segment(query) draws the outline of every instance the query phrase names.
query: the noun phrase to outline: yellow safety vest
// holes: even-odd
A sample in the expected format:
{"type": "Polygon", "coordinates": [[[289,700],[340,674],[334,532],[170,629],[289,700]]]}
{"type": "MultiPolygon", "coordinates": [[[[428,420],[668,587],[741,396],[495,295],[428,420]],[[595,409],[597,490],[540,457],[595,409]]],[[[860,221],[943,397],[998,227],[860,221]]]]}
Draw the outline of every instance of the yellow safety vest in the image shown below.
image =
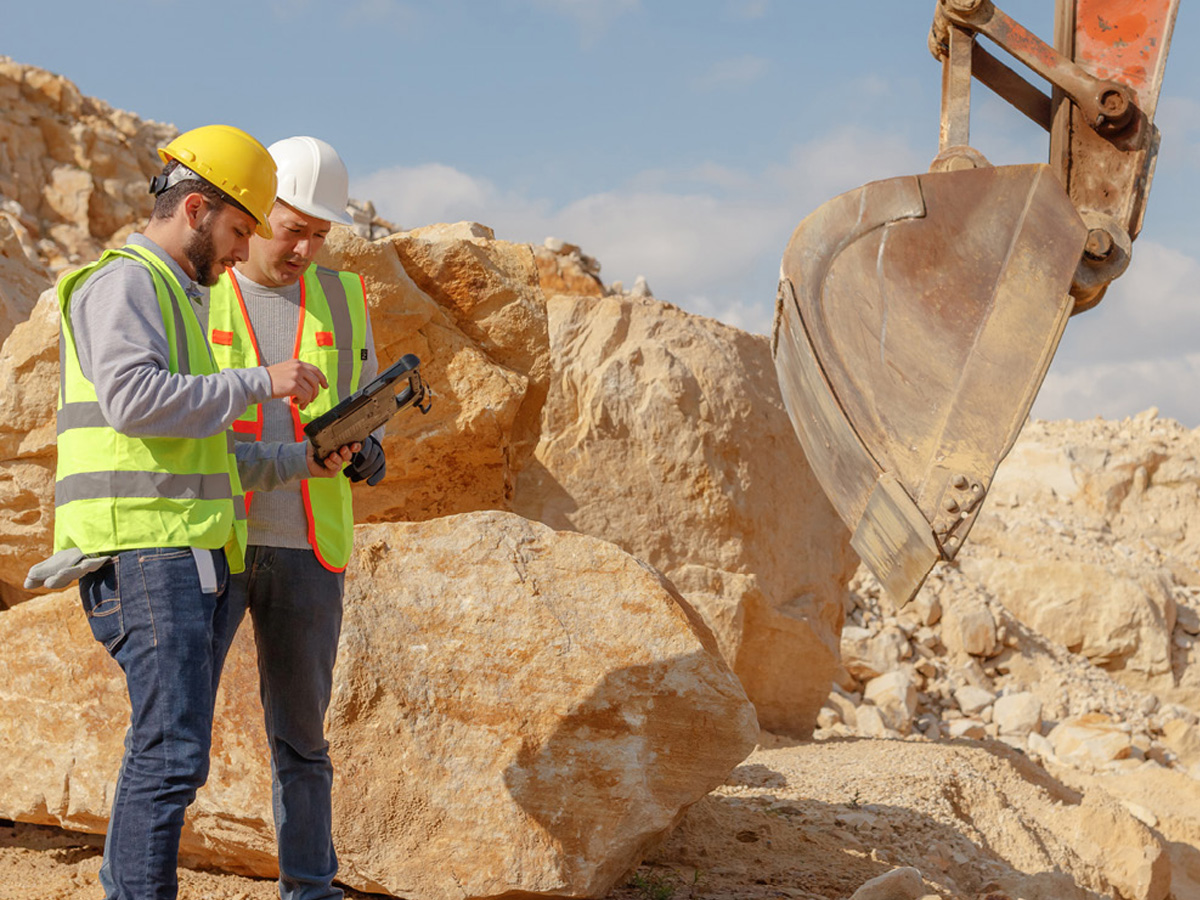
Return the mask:
{"type": "MultiPolygon", "coordinates": [[[[366,336],[367,317],[365,284],[358,274],[333,270],[312,264],[300,280],[300,311],[293,357],[316,365],[325,375],[330,385],[301,411],[293,399],[290,404],[295,441],[306,440],[303,426],[358,390],[363,361],[367,359],[366,336]]],[[[307,479],[300,484],[308,528],[307,539],[319,562],[330,571],[343,571],[350,558],[353,541],[353,511],[349,480],[343,477],[307,479]]],[[[242,368],[264,365],[237,280],[227,270],[210,292],[210,340],[215,358],[222,368],[242,368]]],[[[232,427],[238,440],[262,440],[263,423],[262,405],[252,405],[232,427]]]]}
{"type": "Polygon", "coordinates": [[[101,413],[94,385],[82,374],[70,317],[71,296],[93,273],[120,256],[143,264],[152,276],[170,350],[167,370],[174,374],[209,375],[218,371],[199,321],[175,274],[151,251],[132,245],[108,251],[96,262],[64,277],[57,288],[61,315],[60,380],[57,414],[57,464],[55,490],[55,550],[77,548],[87,554],[155,547],[225,548],[231,572],[242,571],[246,541],[246,510],[234,454],[234,436],[229,429],[203,439],[174,437],[132,437],[114,430],[101,413]]]}

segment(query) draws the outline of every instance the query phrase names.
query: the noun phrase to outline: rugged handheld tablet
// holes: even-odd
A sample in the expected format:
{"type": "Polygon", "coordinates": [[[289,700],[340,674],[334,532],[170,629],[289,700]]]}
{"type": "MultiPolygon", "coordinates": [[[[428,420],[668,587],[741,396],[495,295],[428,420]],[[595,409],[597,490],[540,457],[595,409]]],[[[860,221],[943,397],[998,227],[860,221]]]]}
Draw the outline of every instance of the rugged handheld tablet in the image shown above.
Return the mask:
{"type": "Polygon", "coordinates": [[[313,445],[315,458],[321,462],[332,452],[345,445],[360,442],[402,408],[412,405],[427,414],[431,406],[431,392],[421,379],[419,357],[407,353],[398,361],[381,373],[371,382],[304,427],[305,434],[313,445]]]}

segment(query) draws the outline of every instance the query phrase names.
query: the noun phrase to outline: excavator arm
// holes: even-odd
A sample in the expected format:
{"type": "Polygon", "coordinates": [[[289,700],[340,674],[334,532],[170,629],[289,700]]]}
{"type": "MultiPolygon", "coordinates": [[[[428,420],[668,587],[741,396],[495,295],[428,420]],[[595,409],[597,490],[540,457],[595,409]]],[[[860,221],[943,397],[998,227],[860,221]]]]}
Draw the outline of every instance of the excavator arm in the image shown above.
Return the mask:
{"type": "Polygon", "coordinates": [[[1044,43],[988,0],[937,0],[929,45],[943,67],[939,152],[927,173],[871,183],[827,202],[797,226],[783,256],[771,346],[786,407],[820,484],[851,531],[854,548],[900,605],[911,599],[937,561],[954,559],[975,519],[999,464],[1018,436],[1070,316],[1094,306],[1129,263],[1132,242],[1140,229],[1158,145],[1153,119],[1179,0],[1058,0],[1054,46],[1044,43]],[[971,88],[976,79],[996,92],[1049,133],[1049,163],[994,167],[970,142],[971,88]],[[1049,96],[984,48],[983,37],[1052,86],[1049,96]]]}

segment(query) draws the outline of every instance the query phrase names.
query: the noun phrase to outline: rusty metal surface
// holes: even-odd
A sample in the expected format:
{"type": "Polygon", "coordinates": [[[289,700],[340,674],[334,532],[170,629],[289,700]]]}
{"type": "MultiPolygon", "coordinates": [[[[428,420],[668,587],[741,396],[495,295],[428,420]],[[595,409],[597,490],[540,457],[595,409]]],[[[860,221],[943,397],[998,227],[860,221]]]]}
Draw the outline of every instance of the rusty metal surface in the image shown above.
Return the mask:
{"type": "Polygon", "coordinates": [[[1098,78],[1075,63],[1072,58],[1059,52],[1005,13],[989,0],[939,0],[935,18],[935,31],[946,26],[938,24],[943,21],[952,27],[957,25],[985,35],[1026,66],[1070,96],[1092,127],[1105,134],[1114,135],[1126,128],[1134,114],[1134,92],[1121,82],[1098,78]]]}
{"type": "Polygon", "coordinates": [[[972,75],[972,53],[975,43],[973,34],[968,30],[951,26],[947,33],[948,49],[943,65],[941,117],[939,141],[939,153],[944,154],[952,147],[969,146],[970,130],[969,131],[972,75]]]}
{"type": "Polygon", "coordinates": [[[852,536],[851,546],[901,608],[912,598],[935,563],[942,558],[940,549],[929,528],[926,520],[902,486],[890,473],[882,472],[870,495],[865,512],[852,536]]]}
{"type": "Polygon", "coordinates": [[[985,85],[1046,131],[1050,131],[1052,124],[1052,99],[976,43],[973,52],[973,74],[985,85]]]}
{"type": "Polygon", "coordinates": [[[1055,40],[1059,51],[1096,76],[1123,85],[1134,96],[1134,118],[1126,132],[1112,140],[1090,128],[1085,112],[1064,102],[1056,115],[1050,154],[1073,202],[1095,230],[1107,232],[1106,241],[1116,250],[1110,255],[1083,260],[1072,292],[1076,299],[1075,313],[1091,308],[1100,300],[1108,283],[1122,273],[1129,262],[1128,245],[1140,232],[1158,150],[1159,134],[1153,123],[1179,0],[1075,0],[1060,7],[1055,40]]]}
{"type": "MultiPolygon", "coordinates": [[[[1047,44],[988,0],[937,0],[930,36],[930,49],[948,67],[956,31],[964,29],[987,37],[1054,86],[1050,99],[978,46],[972,57],[972,74],[1035,121],[1051,129],[1050,160],[1073,202],[1100,241],[1115,249],[1109,256],[1091,254],[1081,261],[1071,289],[1075,314],[1094,307],[1102,298],[1109,283],[1123,273],[1129,262],[1128,246],[1140,230],[1159,145],[1153,121],[1179,0],[1057,0],[1055,45],[1047,44]]],[[[946,103],[961,105],[962,90],[943,77],[943,139],[946,131],[946,103]]]]}
{"type": "Polygon", "coordinates": [[[1047,165],[1031,165],[935,173],[873,183],[828,202],[799,225],[784,253],[773,346],[783,397],[812,467],[841,517],[878,559],[867,560],[901,603],[917,589],[935,558],[952,558],[971,524],[998,464],[1015,439],[1056,348],[1072,302],[1066,293],[1088,233],[1047,165]],[[885,474],[896,481],[885,489],[878,485],[885,474]]]}

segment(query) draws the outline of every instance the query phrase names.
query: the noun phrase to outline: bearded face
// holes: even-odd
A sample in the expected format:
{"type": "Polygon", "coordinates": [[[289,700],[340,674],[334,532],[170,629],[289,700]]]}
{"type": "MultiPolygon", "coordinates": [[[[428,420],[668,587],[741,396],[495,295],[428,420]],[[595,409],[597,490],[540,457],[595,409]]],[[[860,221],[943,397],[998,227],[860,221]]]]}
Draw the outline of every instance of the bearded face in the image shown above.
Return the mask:
{"type": "Polygon", "coordinates": [[[224,268],[217,260],[217,252],[213,235],[213,214],[210,208],[189,236],[184,247],[184,254],[195,271],[196,281],[203,286],[210,287],[216,284],[224,268]]]}

